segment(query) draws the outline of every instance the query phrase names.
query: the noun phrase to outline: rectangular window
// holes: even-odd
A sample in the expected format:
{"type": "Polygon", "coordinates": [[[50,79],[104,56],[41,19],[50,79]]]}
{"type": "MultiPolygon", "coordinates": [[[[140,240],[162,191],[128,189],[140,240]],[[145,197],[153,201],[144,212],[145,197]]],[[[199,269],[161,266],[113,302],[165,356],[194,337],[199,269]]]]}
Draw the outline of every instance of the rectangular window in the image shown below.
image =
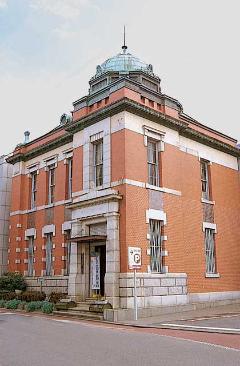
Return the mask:
{"type": "Polygon", "coordinates": [[[156,272],[161,273],[163,269],[162,250],[162,232],[163,222],[158,220],[151,220],[149,221],[150,231],[150,267],[152,272],[156,272]]]}
{"type": "Polygon", "coordinates": [[[35,208],[36,206],[36,202],[37,186],[37,172],[35,172],[31,174],[31,209],[35,208]]]}
{"type": "Polygon", "coordinates": [[[97,187],[102,185],[103,183],[103,141],[101,138],[101,140],[94,142],[93,146],[94,162],[94,176],[95,186],[97,187]]]}
{"type": "Polygon", "coordinates": [[[208,162],[204,161],[201,161],[201,176],[202,194],[202,198],[208,200],[210,199],[210,194],[209,177],[209,166],[208,162]]]}
{"type": "Polygon", "coordinates": [[[159,186],[159,166],[158,147],[158,142],[148,139],[147,145],[147,149],[148,169],[148,183],[155,186],[159,186]]]}
{"type": "Polygon", "coordinates": [[[52,274],[52,247],[53,249],[52,240],[52,233],[48,234],[47,233],[46,240],[46,276],[51,276],[52,274]]]}
{"type": "Polygon", "coordinates": [[[55,165],[51,165],[49,166],[48,175],[48,204],[52,204],[54,201],[55,182],[55,165]]]}
{"type": "Polygon", "coordinates": [[[215,231],[212,229],[207,229],[209,228],[205,229],[205,247],[206,267],[206,272],[207,274],[211,274],[216,273],[216,266],[215,247],[215,231]]]}
{"type": "Polygon", "coordinates": [[[28,276],[33,276],[34,264],[34,238],[35,237],[31,236],[28,241],[28,276]]]}
{"type": "Polygon", "coordinates": [[[72,184],[73,168],[73,162],[72,158],[69,158],[67,162],[68,162],[67,167],[67,197],[69,200],[72,196],[72,184]]]}

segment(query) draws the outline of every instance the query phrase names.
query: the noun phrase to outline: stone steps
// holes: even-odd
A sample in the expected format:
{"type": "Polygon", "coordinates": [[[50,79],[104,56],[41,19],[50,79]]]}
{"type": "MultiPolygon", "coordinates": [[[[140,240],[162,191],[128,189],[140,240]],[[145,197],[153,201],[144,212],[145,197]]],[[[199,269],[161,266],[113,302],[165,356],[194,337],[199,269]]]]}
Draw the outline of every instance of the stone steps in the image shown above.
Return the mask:
{"type": "Polygon", "coordinates": [[[76,317],[81,319],[102,320],[103,320],[103,308],[100,303],[100,305],[96,304],[96,300],[97,302],[98,300],[91,298],[87,298],[86,301],[81,301],[76,303],[77,307],[70,307],[67,309],[59,309],[58,311],[54,311],[54,314],[60,316],[65,316],[76,317]]]}
{"type": "Polygon", "coordinates": [[[89,311],[90,305],[92,304],[85,302],[77,302],[77,307],[73,308],[76,309],[84,311],[89,311]]]}

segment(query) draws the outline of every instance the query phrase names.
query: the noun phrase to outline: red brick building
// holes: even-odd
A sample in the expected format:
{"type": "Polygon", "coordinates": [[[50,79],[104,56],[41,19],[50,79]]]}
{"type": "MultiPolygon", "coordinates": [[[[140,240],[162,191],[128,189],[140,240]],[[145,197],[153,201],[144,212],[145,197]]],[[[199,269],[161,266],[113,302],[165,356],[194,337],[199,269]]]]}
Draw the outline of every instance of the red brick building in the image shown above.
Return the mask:
{"type": "Polygon", "coordinates": [[[130,54],[124,45],[122,53],[109,59],[97,68],[95,76],[90,80],[89,94],[74,102],[72,117],[62,116],[60,125],[48,133],[30,142],[18,146],[8,160],[13,166],[12,198],[9,247],[9,270],[23,272],[32,288],[39,288],[41,280],[46,291],[56,290],[66,292],[71,296],[83,300],[98,293],[110,302],[120,318],[126,316],[128,309],[133,309],[133,273],[128,267],[128,246],[134,246],[142,248],[142,266],[138,273],[138,299],[142,316],[155,312],[160,305],[186,304],[190,301],[201,301],[240,298],[240,188],[237,141],[198,122],[184,113],[182,106],[178,101],[162,93],[159,78],[153,72],[153,68],[130,54]]]}

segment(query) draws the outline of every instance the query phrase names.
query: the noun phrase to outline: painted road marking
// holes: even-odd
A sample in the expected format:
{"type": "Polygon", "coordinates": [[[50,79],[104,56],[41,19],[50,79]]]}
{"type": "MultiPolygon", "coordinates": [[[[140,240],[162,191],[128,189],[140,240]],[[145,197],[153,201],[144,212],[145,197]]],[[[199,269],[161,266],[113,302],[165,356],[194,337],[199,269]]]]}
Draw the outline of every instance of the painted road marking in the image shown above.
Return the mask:
{"type": "Polygon", "coordinates": [[[185,325],[181,324],[165,323],[161,323],[162,326],[169,326],[185,328],[192,328],[197,329],[208,330],[229,331],[240,332],[240,328],[225,328],[213,327],[201,326],[185,325]]]}
{"type": "Polygon", "coordinates": [[[235,314],[221,315],[221,314],[213,316],[205,317],[196,318],[192,319],[179,319],[179,321],[183,321],[187,322],[185,321],[193,322],[205,320],[217,319],[221,318],[225,318],[240,317],[240,312],[239,314],[235,314]]]}

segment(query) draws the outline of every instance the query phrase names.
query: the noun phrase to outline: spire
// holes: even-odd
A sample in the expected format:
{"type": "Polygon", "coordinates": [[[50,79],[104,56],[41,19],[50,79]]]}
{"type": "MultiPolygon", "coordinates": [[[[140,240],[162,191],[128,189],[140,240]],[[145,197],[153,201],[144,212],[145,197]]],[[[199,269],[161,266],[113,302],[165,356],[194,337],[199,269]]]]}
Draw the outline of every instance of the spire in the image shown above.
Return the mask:
{"type": "Polygon", "coordinates": [[[126,39],[125,28],[125,24],[124,27],[124,43],[122,47],[123,51],[123,53],[126,53],[127,48],[126,44],[126,40],[125,37],[126,39]]]}

